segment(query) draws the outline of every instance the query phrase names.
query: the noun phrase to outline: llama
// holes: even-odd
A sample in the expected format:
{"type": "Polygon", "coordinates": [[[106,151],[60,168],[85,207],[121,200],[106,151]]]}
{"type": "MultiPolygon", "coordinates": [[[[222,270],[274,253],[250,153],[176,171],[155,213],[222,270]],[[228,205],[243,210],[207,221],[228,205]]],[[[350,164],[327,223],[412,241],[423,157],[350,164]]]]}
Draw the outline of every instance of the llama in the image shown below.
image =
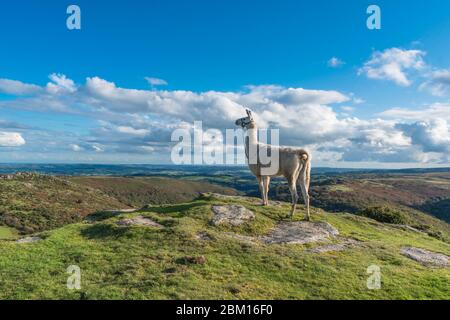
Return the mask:
{"type": "Polygon", "coordinates": [[[236,120],[236,125],[241,127],[246,131],[247,135],[245,141],[245,151],[250,171],[254,174],[257,179],[262,199],[262,205],[265,206],[269,205],[268,196],[269,188],[271,177],[279,176],[283,176],[287,179],[292,199],[292,205],[290,215],[291,220],[294,215],[299,197],[297,193],[297,182],[298,180],[306,207],[306,220],[310,221],[309,194],[310,177],[311,165],[311,156],[306,150],[300,149],[295,149],[283,147],[277,147],[279,156],[278,167],[273,174],[264,173],[264,166],[260,161],[258,156],[256,161],[249,161],[249,156],[250,150],[257,150],[266,149],[267,154],[271,154],[271,150],[276,147],[268,145],[264,145],[258,142],[258,131],[256,123],[253,118],[251,111],[247,109],[247,117],[236,120]]]}

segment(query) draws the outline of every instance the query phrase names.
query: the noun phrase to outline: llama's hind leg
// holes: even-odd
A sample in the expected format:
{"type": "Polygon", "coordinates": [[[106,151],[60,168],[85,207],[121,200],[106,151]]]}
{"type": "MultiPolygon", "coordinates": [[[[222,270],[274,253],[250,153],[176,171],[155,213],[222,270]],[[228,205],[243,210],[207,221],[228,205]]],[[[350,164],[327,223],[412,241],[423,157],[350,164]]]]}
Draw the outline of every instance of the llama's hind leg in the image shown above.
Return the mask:
{"type": "Polygon", "coordinates": [[[296,208],[298,200],[298,197],[296,185],[296,179],[291,179],[287,182],[289,183],[289,188],[291,195],[292,199],[292,203],[290,215],[290,217],[292,220],[296,209],[296,208]]]}
{"type": "Polygon", "coordinates": [[[301,190],[305,205],[306,209],[306,220],[309,221],[310,221],[310,205],[309,192],[306,180],[305,174],[303,173],[301,173],[299,178],[299,182],[301,190]]]}

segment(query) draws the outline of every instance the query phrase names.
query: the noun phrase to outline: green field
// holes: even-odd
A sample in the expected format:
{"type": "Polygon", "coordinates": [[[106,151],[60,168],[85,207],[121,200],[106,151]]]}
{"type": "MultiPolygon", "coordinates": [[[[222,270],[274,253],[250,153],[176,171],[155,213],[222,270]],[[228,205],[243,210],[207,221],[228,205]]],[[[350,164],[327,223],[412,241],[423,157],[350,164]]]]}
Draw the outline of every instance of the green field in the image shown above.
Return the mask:
{"type": "Polygon", "coordinates": [[[14,229],[8,227],[2,226],[0,226],[0,240],[13,239],[15,239],[17,236],[17,231],[14,229]]]}
{"type": "MultiPolygon", "coordinates": [[[[259,207],[250,199],[204,197],[195,201],[182,204],[150,206],[138,213],[109,214],[97,215],[97,221],[76,223],[39,234],[45,240],[28,244],[20,244],[9,241],[0,241],[0,299],[264,299],[450,299],[450,268],[429,268],[400,255],[401,246],[414,246],[450,255],[450,244],[427,235],[350,214],[334,214],[313,208],[313,221],[326,221],[339,230],[341,236],[361,241],[358,246],[340,252],[314,253],[307,250],[320,245],[273,245],[253,243],[229,236],[229,233],[252,237],[266,234],[278,223],[286,219],[288,206],[259,207]],[[256,213],[256,219],[240,227],[214,226],[209,223],[212,216],[211,205],[228,203],[243,205],[256,213]],[[137,226],[123,227],[116,225],[117,220],[142,214],[160,224],[163,228],[137,226]],[[81,290],[70,290],[66,288],[67,275],[66,270],[71,264],[81,267],[81,290]],[[381,290],[369,290],[366,285],[367,267],[375,264],[381,268],[381,290]],[[202,256],[207,259],[205,263],[193,263],[192,258],[202,256]],[[207,240],[198,237],[199,232],[207,235],[207,240]]],[[[304,218],[300,212],[295,219],[304,218]]]]}

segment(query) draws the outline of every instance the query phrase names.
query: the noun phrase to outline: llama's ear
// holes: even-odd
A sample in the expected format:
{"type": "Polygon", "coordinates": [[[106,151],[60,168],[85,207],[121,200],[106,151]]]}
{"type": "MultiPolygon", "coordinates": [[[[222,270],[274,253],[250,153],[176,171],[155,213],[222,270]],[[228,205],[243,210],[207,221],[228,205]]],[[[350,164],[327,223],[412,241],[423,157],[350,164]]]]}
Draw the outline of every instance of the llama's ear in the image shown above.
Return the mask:
{"type": "Polygon", "coordinates": [[[248,116],[252,121],[253,119],[253,117],[251,111],[248,109],[246,109],[246,112],[248,116]]]}

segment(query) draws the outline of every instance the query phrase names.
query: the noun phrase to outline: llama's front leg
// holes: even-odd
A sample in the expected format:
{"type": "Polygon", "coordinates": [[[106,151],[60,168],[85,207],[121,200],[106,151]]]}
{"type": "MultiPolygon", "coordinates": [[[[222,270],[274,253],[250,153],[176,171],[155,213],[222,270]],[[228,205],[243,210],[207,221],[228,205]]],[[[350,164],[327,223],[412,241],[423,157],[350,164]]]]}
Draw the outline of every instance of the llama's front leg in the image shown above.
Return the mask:
{"type": "Polygon", "coordinates": [[[256,177],[257,179],[260,192],[262,201],[261,205],[264,206],[265,204],[265,193],[264,182],[262,177],[256,177]]]}
{"type": "Polygon", "coordinates": [[[265,197],[264,205],[267,206],[269,205],[269,200],[268,196],[270,183],[271,178],[269,176],[265,176],[263,181],[264,185],[264,199],[265,197]]]}
{"type": "Polygon", "coordinates": [[[298,197],[296,185],[295,179],[294,182],[290,181],[289,182],[289,189],[291,194],[292,200],[292,205],[291,210],[290,217],[292,220],[296,209],[296,206],[298,201],[298,197]]]}

